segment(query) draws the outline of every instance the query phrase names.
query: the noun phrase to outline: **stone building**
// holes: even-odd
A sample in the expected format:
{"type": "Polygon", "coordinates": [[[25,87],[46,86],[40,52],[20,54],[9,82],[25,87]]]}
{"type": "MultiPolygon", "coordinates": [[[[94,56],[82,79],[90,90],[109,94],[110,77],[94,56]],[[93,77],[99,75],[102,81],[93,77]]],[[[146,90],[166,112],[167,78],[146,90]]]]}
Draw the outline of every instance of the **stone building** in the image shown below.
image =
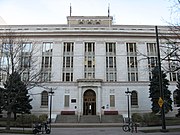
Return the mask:
{"type": "MultiPolygon", "coordinates": [[[[127,115],[127,95],[124,93],[128,90],[132,92],[130,100],[131,106],[131,113],[145,113],[151,111],[151,103],[149,97],[149,81],[151,77],[151,71],[157,62],[157,52],[155,26],[143,25],[114,25],[112,16],[67,16],[67,24],[58,25],[0,25],[0,33],[6,30],[10,30],[25,35],[28,39],[27,46],[31,47],[31,46],[36,45],[38,62],[38,66],[43,71],[41,75],[47,87],[52,89],[54,93],[52,97],[52,112],[53,116],[71,114],[76,116],[91,115],[99,116],[115,114],[127,115]]],[[[50,106],[50,102],[49,89],[39,87],[35,87],[30,92],[31,96],[33,99],[32,104],[33,108],[32,113],[39,114],[44,113],[49,114],[50,106]]],[[[176,88],[177,73],[169,73],[167,75],[170,82],[169,90],[173,93],[176,88]]],[[[160,44],[166,44],[166,40],[162,37],[170,32],[167,26],[158,26],[160,40],[160,44]]],[[[176,110],[176,104],[173,103],[173,109],[176,110]]],[[[26,73],[23,74],[23,79],[27,77],[26,73]]],[[[172,39],[173,35],[169,34],[169,35],[172,39]]],[[[165,66],[169,63],[163,63],[165,66]]],[[[174,100],[173,94],[172,99],[174,100]]]]}

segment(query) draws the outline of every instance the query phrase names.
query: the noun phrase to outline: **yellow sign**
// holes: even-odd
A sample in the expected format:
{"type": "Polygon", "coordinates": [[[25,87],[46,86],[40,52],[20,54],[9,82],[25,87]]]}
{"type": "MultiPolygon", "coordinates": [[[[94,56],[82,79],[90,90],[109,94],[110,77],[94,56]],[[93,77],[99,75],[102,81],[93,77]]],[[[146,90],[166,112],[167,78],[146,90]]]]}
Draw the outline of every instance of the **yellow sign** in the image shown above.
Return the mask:
{"type": "Polygon", "coordinates": [[[165,103],[164,102],[161,97],[160,97],[158,101],[158,103],[160,107],[161,108],[163,107],[161,106],[165,103]]]}

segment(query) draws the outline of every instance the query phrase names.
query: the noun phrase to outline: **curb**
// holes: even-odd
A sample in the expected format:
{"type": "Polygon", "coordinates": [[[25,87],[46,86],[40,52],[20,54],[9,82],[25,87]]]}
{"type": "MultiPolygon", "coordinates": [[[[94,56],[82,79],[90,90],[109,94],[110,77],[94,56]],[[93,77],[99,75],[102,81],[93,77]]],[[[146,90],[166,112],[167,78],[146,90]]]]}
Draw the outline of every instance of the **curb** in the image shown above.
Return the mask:
{"type": "Polygon", "coordinates": [[[91,127],[89,128],[93,127],[97,127],[95,128],[100,127],[121,127],[125,124],[121,123],[53,123],[52,122],[51,127],[58,128],[67,128],[65,127],[69,128],[68,127],[72,128],[75,127],[73,128],[77,127],[78,128],[79,127],[84,128],[91,127]]]}

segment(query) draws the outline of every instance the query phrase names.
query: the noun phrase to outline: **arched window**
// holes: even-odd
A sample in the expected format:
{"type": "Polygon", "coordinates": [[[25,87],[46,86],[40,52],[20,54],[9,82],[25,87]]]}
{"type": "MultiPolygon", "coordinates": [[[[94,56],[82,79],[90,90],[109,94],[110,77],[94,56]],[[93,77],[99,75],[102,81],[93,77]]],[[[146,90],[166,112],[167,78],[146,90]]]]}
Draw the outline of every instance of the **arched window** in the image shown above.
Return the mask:
{"type": "Polygon", "coordinates": [[[175,107],[177,107],[177,100],[176,102],[177,96],[177,91],[176,89],[173,93],[174,106],[175,107]]]}
{"type": "Polygon", "coordinates": [[[41,106],[48,106],[48,92],[47,91],[43,91],[41,94],[41,106]]]}
{"type": "Polygon", "coordinates": [[[138,107],[138,95],[136,91],[132,91],[131,96],[131,106],[134,107],[138,107]]]}

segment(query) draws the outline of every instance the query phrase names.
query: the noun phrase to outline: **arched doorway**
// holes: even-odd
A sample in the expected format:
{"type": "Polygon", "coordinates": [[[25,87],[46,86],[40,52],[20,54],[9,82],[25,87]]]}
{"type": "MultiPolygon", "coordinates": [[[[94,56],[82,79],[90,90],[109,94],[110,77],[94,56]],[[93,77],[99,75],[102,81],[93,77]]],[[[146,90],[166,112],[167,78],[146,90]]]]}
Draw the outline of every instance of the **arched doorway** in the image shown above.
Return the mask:
{"type": "Polygon", "coordinates": [[[96,115],[96,95],[94,91],[92,90],[88,90],[84,92],[84,96],[83,97],[84,99],[83,102],[84,100],[83,105],[83,115],[96,115]]]}

